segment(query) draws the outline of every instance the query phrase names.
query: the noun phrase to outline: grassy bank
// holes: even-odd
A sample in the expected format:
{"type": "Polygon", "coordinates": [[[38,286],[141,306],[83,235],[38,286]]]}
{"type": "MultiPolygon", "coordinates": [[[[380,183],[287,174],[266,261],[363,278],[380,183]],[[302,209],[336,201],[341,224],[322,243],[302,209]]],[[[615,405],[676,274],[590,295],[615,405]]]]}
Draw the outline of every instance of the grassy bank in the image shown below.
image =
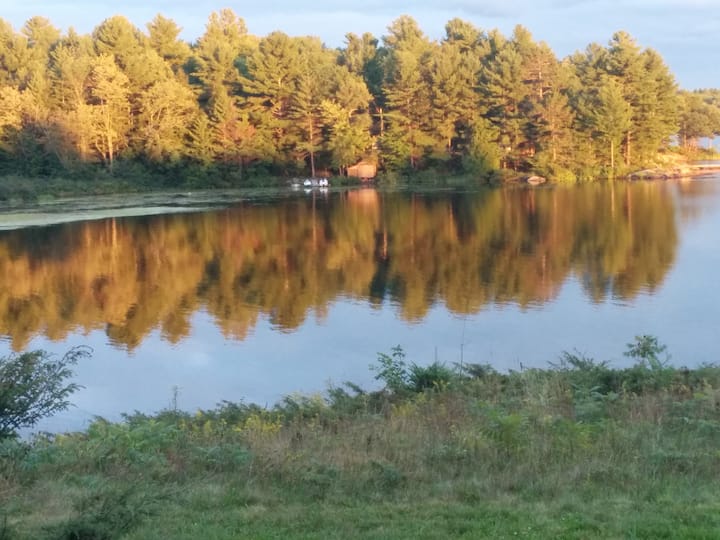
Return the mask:
{"type": "Polygon", "coordinates": [[[425,368],[407,364],[401,350],[379,356],[375,372],[386,388],[368,393],[352,385],[331,389],[322,396],[291,396],[271,409],[240,403],[222,403],[216,409],[189,414],[171,409],[152,416],[133,414],[120,424],[97,420],[86,432],[35,439],[31,444],[10,440],[0,443],[0,538],[75,539],[378,538],[717,538],[720,522],[720,367],[710,366],[689,370],[668,367],[658,359],[656,343],[640,340],[627,351],[637,364],[619,370],[566,353],[556,367],[501,374],[484,365],[452,369],[436,364],[425,368]]]}
{"type": "Polygon", "coordinates": [[[156,192],[186,190],[213,189],[278,187],[286,185],[286,179],[274,177],[257,177],[240,182],[236,182],[221,178],[207,178],[202,181],[178,180],[173,177],[164,178],[152,176],[133,175],[100,175],[91,179],[80,177],[26,177],[11,175],[0,177],[0,207],[9,207],[56,200],[64,198],[82,196],[156,192]]]}

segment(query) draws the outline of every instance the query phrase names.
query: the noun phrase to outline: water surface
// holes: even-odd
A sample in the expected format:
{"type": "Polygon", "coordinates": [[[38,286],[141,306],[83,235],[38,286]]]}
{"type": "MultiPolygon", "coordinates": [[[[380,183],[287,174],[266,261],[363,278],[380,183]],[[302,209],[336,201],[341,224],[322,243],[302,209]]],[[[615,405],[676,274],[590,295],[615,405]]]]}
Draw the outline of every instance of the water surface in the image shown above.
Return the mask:
{"type": "Polygon", "coordinates": [[[378,353],[400,344],[413,362],[433,361],[490,363],[502,370],[545,365],[565,350],[577,349],[596,358],[622,363],[624,346],[638,333],[656,334],[669,348],[675,362],[690,365],[718,361],[716,334],[720,315],[716,272],[720,265],[720,176],[710,176],[682,182],[642,182],[586,185],[577,187],[414,192],[350,191],[281,192],[259,197],[202,197],[183,205],[181,199],[150,201],[151,212],[94,203],[94,220],[83,214],[83,202],[73,201],[73,214],[85,220],[27,227],[7,213],[0,221],[8,230],[0,232],[0,333],[4,353],[40,347],[59,353],[78,343],[93,346],[94,357],[77,368],[77,380],[86,387],[74,396],[76,408],[45,423],[43,429],[81,428],[94,414],[116,419],[121,412],[153,412],[169,404],[176,389],[178,403],[183,409],[207,408],[224,399],[272,404],[289,391],[314,392],[347,379],[370,387],[374,382],[368,367],[378,353]]]}

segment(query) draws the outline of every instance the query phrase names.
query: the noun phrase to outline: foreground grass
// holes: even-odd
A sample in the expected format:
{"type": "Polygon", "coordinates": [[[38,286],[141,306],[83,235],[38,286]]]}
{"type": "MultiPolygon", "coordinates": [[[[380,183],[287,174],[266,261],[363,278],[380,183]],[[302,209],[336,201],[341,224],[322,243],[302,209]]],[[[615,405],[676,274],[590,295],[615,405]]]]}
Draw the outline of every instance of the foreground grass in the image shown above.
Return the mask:
{"type": "Polygon", "coordinates": [[[95,422],[86,432],[34,440],[30,445],[11,440],[0,444],[0,538],[79,539],[396,538],[718,538],[720,524],[720,368],[674,369],[661,364],[653,353],[636,346],[637,366],[619,371],[570,354],[556,368],[500,374],[485,366],[468,366],[461,372],[436,365],[425,368],[405,365],[402,354],[381,355],[378,376],[388,385],[384,391],[367,393],[353,386],[330,389],[325,396],[291,396],[271,410],[241,403],[228,403],[193,415],[167,410],[154,416],[132,415],[122,423],[95,422]]]}

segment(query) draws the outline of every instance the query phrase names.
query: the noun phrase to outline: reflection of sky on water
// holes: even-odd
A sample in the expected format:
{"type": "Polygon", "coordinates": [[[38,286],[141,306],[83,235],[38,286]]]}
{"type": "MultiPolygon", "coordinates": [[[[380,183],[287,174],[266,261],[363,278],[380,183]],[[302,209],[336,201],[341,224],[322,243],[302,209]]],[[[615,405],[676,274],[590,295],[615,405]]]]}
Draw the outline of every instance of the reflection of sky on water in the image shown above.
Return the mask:
{"type": "MultiPolygon", "coordinates": [[[[512,304],[487,306],[477,314],[466,316],[451,315],[441,303],[434,306],[423,320],[410,324],[397,317],[397,307],[387,301],[377,309],[366,303],[339,297],[320,320],[311,315],[297,331],[277,333],[266,318],[262,318],[244,341],[225,340],[210,316],[203,312],[193,315],[191,336],[172,346],[156,331],[131,354],[109,346],[104,331],[75,336],[60,344],[36,337],[27,348],[43,348],[60,354],[73,345],[86,344],[97,350],[93,358],[77,367],[77,382],[85,387],[72,397],[76,407],[41,424],[39,430],[80,429],[96,414],[117,420],[121,412],[154,412],[171,404],[174,388],[178,387],[178,406],[185,411],[212,407],[221,400],[253,402],[270,406],[286,394],[296,392],[313,393],[349,380],[369,389],[376,384],[369,368],[379,352],[389,352],[394,345],[402,345],[410,361],[427,364],[435,358],[449,364],[459,361],[462,347],[464,362],[489,363],[499,369],[517,369],[524,366],[544,366],[557,359],[561,351],[576,349],[590,356],[619,365],[627,362],[622,353],[635,334],[653,334],[666,344],[676,363],[692,365],[720,361],[716,336],[720,319],[720,297],[717,289],[720,254],[717,237],[720,230],[718,177],[696,181],[714,183],[695,187],[703,195],[690,198],[703,209],[692,219],[679,219],[680,240],[674,266],[655,293],[646,292],[629,301],[619,302],[611,298],[599,303],[590,302],[577,277],[568,278],[552,302],[523,310],[512,304]]],[[[10,349],[8,342],[0,343],[0,353],[7,354],[10,349]]]]}

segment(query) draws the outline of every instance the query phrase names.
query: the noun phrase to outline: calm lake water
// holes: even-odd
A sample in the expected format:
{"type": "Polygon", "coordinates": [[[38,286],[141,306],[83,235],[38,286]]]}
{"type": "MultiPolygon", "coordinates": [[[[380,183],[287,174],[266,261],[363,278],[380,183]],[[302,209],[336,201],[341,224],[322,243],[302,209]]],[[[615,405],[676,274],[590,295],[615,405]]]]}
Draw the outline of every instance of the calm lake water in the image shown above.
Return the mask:
{"type": "Polygon", "coordinates": [[[77,367],[77,382],[85,387],[72,397],[76,407],[41,424],[40,430],[82,429],[95,414],[116,420],[122,412],[153,412],[170,405],[175,392],[182,409],[210,408],[223,399],[271,405],[289,392],[312,393],[349,380],[369,388],[376,385],[369,367],[378,354],[400,344],[412,362],[489,363],[501,370],[548,365],[564,350],[576,349],[595,358],[623,365],[625,345],[637,334],[654,334],[667,345],[674,363],[686,365],[720,361],[717,336],[720,329],[720,174],[686,181],[601,183],[565,188],[515,188],[473,191],[386,192],[371,190],[278,193],[246,197],[225,194],[146,201],[131,208],[113,208],[113,202],[74,201],[71,214],[86,220],[70,222],[61,205],[49,213],[0,214],[0,253],[0,353],[41,348],[61,354],[73,345],[86,344],[94,349],[93,357],[77,367]]]}

